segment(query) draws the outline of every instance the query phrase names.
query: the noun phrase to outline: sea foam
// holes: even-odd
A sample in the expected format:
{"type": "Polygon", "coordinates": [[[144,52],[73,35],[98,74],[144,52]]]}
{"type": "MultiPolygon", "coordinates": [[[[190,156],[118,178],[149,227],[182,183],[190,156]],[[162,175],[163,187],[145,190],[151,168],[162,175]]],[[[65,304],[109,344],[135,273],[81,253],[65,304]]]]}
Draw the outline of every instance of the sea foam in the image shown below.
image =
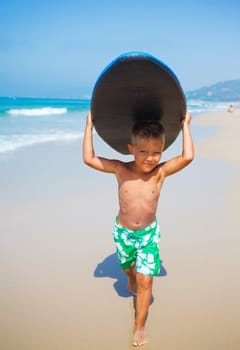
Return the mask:
{"type": "Polygon", "coordinates": [[[8,112],[9,115],[18,116],[16,115],[27,116],[38,116],[57,115],[64,114],[68,112],[67,108],[62,108],[46,107],[44,107],[42,108],[21,109],[10,109],[8,112]]]}
{"type": "Polygon", "coordinates": [[[73,133],[59,132],[55,132],[57,133],[43,134],[39,135],[39,134],[16,135],[12,135],[9,139],[9,137],[3,137],[0,141],[0,153],[2,153],[14,151],[20,148],[41,144],[52,142],[70,142],[79,139],[83,136],[83,133],[73,133]]]}

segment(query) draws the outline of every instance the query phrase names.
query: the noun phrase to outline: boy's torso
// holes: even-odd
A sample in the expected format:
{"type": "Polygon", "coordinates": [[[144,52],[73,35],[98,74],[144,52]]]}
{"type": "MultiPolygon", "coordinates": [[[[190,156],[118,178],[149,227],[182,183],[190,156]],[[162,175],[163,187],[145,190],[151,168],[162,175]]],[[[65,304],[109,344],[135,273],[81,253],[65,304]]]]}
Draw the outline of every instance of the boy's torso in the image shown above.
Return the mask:
{"type": "Polygon", "coordinates": [[[145,227],[151,224],[154,220],[156,213],[160,192],[164,179],[161,173],[160,165],[149,173],[144,174],[140,174],[133,171],[132,163],[122,163],[116,176],[117,176],[119,189],[118,191],[119,195],[119,202],[120,210],[118,216],[119,223],[124,226],[132,230],[137,230],[145,227]]]}

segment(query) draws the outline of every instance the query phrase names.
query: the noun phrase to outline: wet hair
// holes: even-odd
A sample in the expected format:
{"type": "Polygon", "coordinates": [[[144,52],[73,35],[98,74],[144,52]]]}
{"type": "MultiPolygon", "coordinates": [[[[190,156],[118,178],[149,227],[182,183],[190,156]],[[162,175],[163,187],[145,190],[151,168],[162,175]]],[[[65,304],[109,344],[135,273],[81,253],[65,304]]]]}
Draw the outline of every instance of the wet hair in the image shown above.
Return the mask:
{"type": "Polygon", "coordinates": [[[163,126],[157,121],[156,120],[153,120],[149,121],[140,121],[134,124],[132,128],[131,136],[131,140],[132,144],[136,144],[139,139],[148,139],[146,140],[153,139],[157,139],[161,140],[164,145],[165,139],[165,135],[163,126]]]}

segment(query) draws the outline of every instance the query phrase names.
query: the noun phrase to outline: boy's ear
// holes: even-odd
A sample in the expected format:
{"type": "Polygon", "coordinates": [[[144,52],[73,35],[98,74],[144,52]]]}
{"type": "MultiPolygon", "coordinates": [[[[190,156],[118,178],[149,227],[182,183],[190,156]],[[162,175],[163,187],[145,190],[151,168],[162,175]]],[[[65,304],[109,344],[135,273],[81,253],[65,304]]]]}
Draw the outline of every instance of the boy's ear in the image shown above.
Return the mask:
{"type": "Polygon", "coordinates": [[[130,154],[133,154],[133,148],[132,144],[128,144],[128,149],[130,154]]]}

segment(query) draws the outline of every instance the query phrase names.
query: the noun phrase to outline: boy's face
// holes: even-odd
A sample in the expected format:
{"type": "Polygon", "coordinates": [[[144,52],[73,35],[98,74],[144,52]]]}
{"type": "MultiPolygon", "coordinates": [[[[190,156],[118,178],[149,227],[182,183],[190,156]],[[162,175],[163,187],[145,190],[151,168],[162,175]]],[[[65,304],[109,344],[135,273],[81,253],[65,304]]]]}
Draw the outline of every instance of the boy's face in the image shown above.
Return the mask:
{"type": "Polygon", "coordinates": [[[150,139],[146,139],[142,138],[137,140],[137,142],[133,145],[130,144],[128,145],[130,153],[134,156],[136,165],[139,170],[145,173],[148,173],[154,169],[160,161],[163,149],[163,144],[162,140],[156,139],[154,138],[150,139]]]}

